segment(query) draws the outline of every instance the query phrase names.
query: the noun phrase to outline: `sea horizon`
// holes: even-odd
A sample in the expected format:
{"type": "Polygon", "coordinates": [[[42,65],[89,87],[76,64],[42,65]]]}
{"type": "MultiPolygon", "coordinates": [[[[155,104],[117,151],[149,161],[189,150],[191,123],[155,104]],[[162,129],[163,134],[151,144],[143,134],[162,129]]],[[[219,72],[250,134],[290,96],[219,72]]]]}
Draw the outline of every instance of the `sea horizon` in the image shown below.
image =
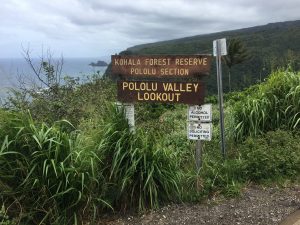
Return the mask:
{"type": "MultiPolygon", "coordinates": [[[[17,89],[20,84],[20,78],[26,81],[37,78],[34,74],[32,69],[26,61],[25,58],[17,57],[9,57],[5,58],[0,58],[0,97],[4,97],[7,95],[6,92],[13,88],[13,89],[17,89]]],[[[69,77],[79,78],[81,84],[82,83],[86,82],[90,76],[95,75],[93,74],[103,75],[107,67],[95,67],[88,65],[93,62],[95,63],[100,60],[110,63],[110,61],[103,60],[103,57],[67,57],[69,58],[63,57],[63,65],[61,75],[61,79],[68,76],[69,77]]],[[[41,58],[32,58],[32,61],[35,66],[39,66],[41,62],[41,58]]],[[[53,58],[54,63],[62,58],[53,58]]]]}

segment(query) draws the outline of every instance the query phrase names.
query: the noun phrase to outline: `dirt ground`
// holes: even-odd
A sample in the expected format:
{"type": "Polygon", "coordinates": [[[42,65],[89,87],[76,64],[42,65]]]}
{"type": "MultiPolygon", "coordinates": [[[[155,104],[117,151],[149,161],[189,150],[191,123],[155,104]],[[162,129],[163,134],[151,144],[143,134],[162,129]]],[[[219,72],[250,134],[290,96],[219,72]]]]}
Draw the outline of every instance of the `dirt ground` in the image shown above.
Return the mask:
{"type": "Polygon", "coordinates": [[[141,215],[106,215],[99,224],[104,225],[197,225],[203,224],[208,225],[271,225],[279,224],[282,220],[295,211],[300,209],[300,185],[295,185],[292,187],[284,188],[270,187],[266,188],[259,186],[253,186],[245,188],[245,189],[240,197],[233,199],[226,199],[219,197],[200,204],[189,204],[169,205],[155,211],[150,211],[141,215]]]}

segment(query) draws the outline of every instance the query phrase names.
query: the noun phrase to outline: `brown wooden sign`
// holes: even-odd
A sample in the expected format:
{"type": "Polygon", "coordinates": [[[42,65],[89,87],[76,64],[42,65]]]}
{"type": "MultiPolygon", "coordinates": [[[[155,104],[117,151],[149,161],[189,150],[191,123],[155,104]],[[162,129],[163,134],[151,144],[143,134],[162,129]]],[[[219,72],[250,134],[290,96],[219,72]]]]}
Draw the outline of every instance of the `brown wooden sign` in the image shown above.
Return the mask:
{"type": "Polygon", "coordinates": [[[208,75],[210,70],[211,62],[211,55],[160,55],[138,56],[124,56],[114,55],[111,56],[112,68],[112,73],[115,75],[119,75],[127,77],[180,77],[195,77],[203,75],[208,75]]]}
{"type": "Polygon", "coordinates": [[[201,82],[170,82],[140,81],[118,81],[118,90],[117,97],[118,101],[127,103],[142,102],[152,102],[175,103],[181,103],[194,105],[198,105],[203,104],[205,91],[204,84],[201,82]]]}

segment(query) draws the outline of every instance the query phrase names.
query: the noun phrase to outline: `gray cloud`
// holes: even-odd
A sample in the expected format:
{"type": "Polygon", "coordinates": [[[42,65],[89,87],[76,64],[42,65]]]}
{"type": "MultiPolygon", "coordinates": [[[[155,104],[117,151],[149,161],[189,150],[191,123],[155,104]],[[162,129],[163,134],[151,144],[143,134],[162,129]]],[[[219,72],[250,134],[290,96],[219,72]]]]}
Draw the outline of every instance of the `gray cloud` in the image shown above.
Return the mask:
{"type": "Polygon", "coordinates": [[[21,43],[31,43],[31,46],[46,46],[58,52],[63,52],[65,56],[96,56],[113,54],[133,45],[182,37],[265,24],[270,22],[274,22],[299,19],[300,4],[299,0],[271,0],[242,0],[238,1],[232,0],[141,0],[134,1],[130,0],[63,0],[42,1],[26,0],[5,0],[2,4],[0,10],[0,57],[7,57],[19,55],[21,43]]]}

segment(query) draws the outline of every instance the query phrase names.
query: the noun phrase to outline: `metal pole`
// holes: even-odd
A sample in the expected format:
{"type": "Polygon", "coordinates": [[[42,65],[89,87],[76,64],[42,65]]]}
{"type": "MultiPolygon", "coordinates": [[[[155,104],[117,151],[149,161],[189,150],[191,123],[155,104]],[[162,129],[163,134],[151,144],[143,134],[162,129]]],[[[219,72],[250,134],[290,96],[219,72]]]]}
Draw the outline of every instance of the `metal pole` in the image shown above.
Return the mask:
{"type": "Polygon", "coordinates": [[[220,121],[220,126],[221,144],[221,149],[224,160],[226,155],[225,144],[225,136],[224,121],[223,102],[223,96],[222,77],[221,56],[221,47],[220,40],[216,40],[216,46],[217,54],[216,58],[217,74],[218,92],[219,103],[220,121]]]}
{"type": "Polygon", "coordinates": [[[202,147],[201,143],[202,144],[200,140],[197,140],[196,143],[196,150],[195,154],[196,162],[196,168],[198,172],[200,168],[201,168],[202,164],[202,147]]]}

